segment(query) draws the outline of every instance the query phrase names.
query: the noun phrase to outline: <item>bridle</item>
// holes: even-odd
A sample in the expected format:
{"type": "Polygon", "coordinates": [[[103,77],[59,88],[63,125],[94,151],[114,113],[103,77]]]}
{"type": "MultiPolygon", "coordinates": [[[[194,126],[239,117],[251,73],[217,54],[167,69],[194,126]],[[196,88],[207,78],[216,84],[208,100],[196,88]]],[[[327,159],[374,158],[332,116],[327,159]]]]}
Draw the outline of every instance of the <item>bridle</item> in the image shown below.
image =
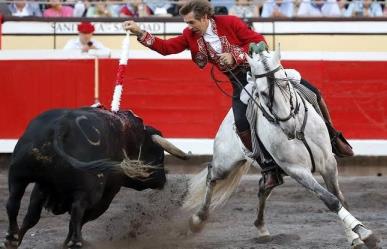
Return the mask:
{"type": "MultiPolygon", "coordinates": [[[[306,148],[309,154],[312,164],[312,172],[316,171],[315,170],[315,162],[312,151],[305,138],[304,129],[305,131],[306,124],[308,117],[308,109],[305,102],[304,98],[297,92],[293,89],[293,94],[296,98],[296,104],[295,108],[293,107],[292,94],[290,90],[290,82],[288,78],[282,79],[277,79],[274,77],[274,73],[282,69],[283,69],[281,65],[271,71],[267,72],[263,74],[253,75],[253,80],[265,77],[272,78],[276,80],[286,80],[289,91],[290,97],[290,103],[291,107],[289,115],[285,118],[281,118],[272,111],[272,108],[269,107],[270,113],[264,108],[260,102],[261,101],[257,102],[256,98],[259,98],[258,93],[255,94],[256,99],[250,93],[241,83],[232,71],[230,69],[229,71],[232,76],[235,80],[238,85],[244,90],[254,104],[261,110],[264,117],[270,122],[277,125],[281,122],[285,122],[291,118],[296,116],[299,112],[300,106],[297,96],[301,98],[304,108],[304,116],[302,124],[299,130],[296,132],[295,137],[288,137],[289,140],[296,138],[302,142],[306,148]]],[[[274,86],[275,80],[270,86],[273,90],[272,94],[274,99],[274,86]]],[[[273,98],[271,102],[271,106],[274,100],[273,98]]]]}
{"type": "Polygon", "coordinates": [[[264,77],[268,78],[272,78],[273,80],[272,82],[268,82],[270,86],[269,92],[273,91],[272,92],[270,98],[269,108],[270,114],[266,111],[266,109],[262,106],[260,100],[258,106],[262,112],[263,115],[268,121],[278,125],[281,122],[287,122],[290,118],[294,118],[298,113],[300,108],[300,104],[297,95],[301,98],[304,108],[304,116],[302,124],[300,128],[296,133],[295,136],[288,136],[289,141],[296,138],[302,142],[307,150],[309,154],[311,160],[312,166],[312,172],[316,171],[315,170],[315,162],[313,154],[310,147],[305,138],[304,132],[306,124],[308,117],[308,109],[305,102],[304,98],[293,88],[293,94],[292,94],[290,84],[291,84],[288,78],[280,79],[274,77],[274,73],[282,69],[281,65],[275,69],[264,74],[254,75],[255,79],[264,77]],[[274,111],[273,113],[272,107],[274,99],[274,91],[275,87],[274,85],[278,80],[282,80],[287,82],[286,86],[288,87],[290,98],[289,96],[290,106],[290,112],[287,117],[283,118],[278,117],[274,111]],[[296,101],[295,108],[293,105],[292,95],[296,97],[296,101]]]}
{"type": "Polygon", "coordinates": [[[254,75],[254,80],[260,78],[264,78],[264,77],[273,79],[272,80],[272,82],[269,82],[270,88],[269,92],[270,94],[270,103],[267,105],[269,109],[269,111],[268,112],[260,102],[258,106],[262,112],[264,117],[269,121],[273,123],[278,124],[281,122],[285,122],[292,118],[293,118],[298,114],[300,105],[295,91],[293,87],[293,92],[292,94],[290,83],[288,78],[281,79],[277,78],[274,77],[274,73],[279,71],[279,70],[283,69],[281,65],[271,71],[267,72],[263,74],[254,75]],[[285,117],[280,117],[272,110],[274,98],[274,92],[275,86],[273,85],[277,82],[275,81],[286,81],[286,87],[288,88],[289,94],[290,110],[289,114],[285,117]],[[293,97],[294,95],[296,100],[295,107],[293,104],[293,97]]]}

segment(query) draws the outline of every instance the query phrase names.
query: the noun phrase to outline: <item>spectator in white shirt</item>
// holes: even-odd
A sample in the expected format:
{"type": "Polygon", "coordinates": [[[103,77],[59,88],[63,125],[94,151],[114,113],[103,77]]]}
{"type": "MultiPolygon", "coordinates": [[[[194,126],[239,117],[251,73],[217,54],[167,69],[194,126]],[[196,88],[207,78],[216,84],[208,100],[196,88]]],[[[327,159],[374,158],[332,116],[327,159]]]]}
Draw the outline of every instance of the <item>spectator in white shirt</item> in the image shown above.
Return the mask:
{"type": "Polygon", "coordinates": [[[344,16],[349,17],[361,16],[364,17],[370,17],[383,16],[383,11],[381,6],[377,1],[369,0],[353,0],[349,5],[345,13],[344,12],[344,16]]]}
{"type": "Polygon", "coordinates": [[[229,15],[232,15],[237,16],[241,18],[245,18],[258,17],[259,15],[258,6],[255,5],[252,0],[236,0],[236,4],[235,5],[230,7],[229,10],[229,15]]]}
{"type": "Polygon", "coordinates": [[[170,0],[144,0],[144,2],[151,10],[153,14],[158,15],[162,15],[167,14],[167,11],[172,5],[170,0]]]}
{"type": "Polygon", "coordinates": [[[42,13],[37,3],[27,3],[27,1],[25,0],[17,0],[15,1],[9,5],[9,9],[13,17],[14,16],[20,16],[18,17],[27,16],[42,16],[42,13]]]}
{"type": "Polygon", "coordinates": [[[273,18],[283,17],[287,17],[289,18],[293,16],[294,12],[294,5],[293,0],[266,0],[266,1],[263,6],[261,17],[266,18],[275,17],[273,18]]]}
{"type": "Polygon", "coordinates": [[[96,55],[104,56],[109,56],[110,54],[110,49],[106,48],[102,43],[92,38],[95,29],[93,25],[89,22],[82,22],[77,26],[79,35],[78,38],[74,39],[68,41],[64,48],[64,49],[69,50],[78,50],[82,52],[83,53],[88,53],[96,55]]]}
{"type": "Polygon", "coordinates": [[[302,17],[337,17],[341,16],[341,13],[338,4],[336,0],[302,0],[298,12],[297,11],[297,16],[302,17]]]}

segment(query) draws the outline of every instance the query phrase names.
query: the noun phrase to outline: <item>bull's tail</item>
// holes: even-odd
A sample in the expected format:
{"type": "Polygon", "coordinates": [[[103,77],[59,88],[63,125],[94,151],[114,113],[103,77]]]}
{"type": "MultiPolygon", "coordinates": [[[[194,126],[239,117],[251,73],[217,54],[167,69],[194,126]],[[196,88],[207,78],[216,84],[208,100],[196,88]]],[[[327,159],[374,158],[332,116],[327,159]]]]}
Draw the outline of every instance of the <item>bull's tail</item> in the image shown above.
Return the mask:
{"type": "MultiPolygon", "coordinates": [[[[251,164],[251,161],[246,161],[229,172],[226,178],[220,180],[216,180],[216,184],[213,190],[211,202],[210,209],[214,209],[225,204],[231,195],[239,184],[242,176],[246,174],[250,168],[251,164]]],[[[206,186],[208,171],[208,169],[204,169],[190,180],[190,183],[188,193],[183,205],[183,208],[187,210],[191,210],[199,208],[202,204],[206,191],[206,186]]]]}
{"type": "Polygon", "coordinates": [[[65,152],[63,144],[63,139],[66,132],[64,126],[59,124],[54,133],[53,145],[55,152],[73,167],[85,171],[102,173],[104,172],[117,173],[121,173],[127,175],[128,177],[140,179],[149,177],[150,173],[147,171],[156,167],[145,165],[138,161],[129,160],[125,153],[125,158],[121,161],[116,161],[109,159],[103,159],[95,160],[87,162],[81,161],[73,157],[65,152]]]}

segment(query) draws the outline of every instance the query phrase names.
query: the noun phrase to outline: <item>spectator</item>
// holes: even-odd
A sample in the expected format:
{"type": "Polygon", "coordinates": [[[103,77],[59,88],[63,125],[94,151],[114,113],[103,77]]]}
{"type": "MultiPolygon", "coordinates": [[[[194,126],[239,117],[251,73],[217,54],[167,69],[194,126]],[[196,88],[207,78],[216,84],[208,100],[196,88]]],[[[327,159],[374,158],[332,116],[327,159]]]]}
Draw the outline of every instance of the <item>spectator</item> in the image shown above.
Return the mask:
{"type": "Polygon", "coordinates": [[[347,12],[348,4],[347,0],[338,0],[338,4],[341,16],[345,16],[346,10],[347,12]]]}
{"type": "Polygon", "coordinates": [[[73,16],[76,17],[85,17],[86,15],[87,10],[90,3],[87,1],[86,1],[79,0],[74,3],[73,16]]]}
{"type": "Polygon", "coordinates": [[[366,17],[370,17],[383,16],[383,13],[381,5],[376,1],[370,0],[353,0],[349,5],[344,15],[344,16],[349,17],[362,16],[366,17]]]}
{"type": "Polygon", "coordinates": [[[263,6],[261,17],[266,18],[275,17],[273,18],[283,17],[287,17],[289,18],[293,16],[294,12],[294,5],[293,0],[266,0],[266,1],[263,6]]]}
{"type": "Polygon", "coordinates": [[[51,8],[46,9],[43,14],[44,17],[72,17],[73,15],[73,8],[69,6],[62,6],[60,0],[50,0],[49,3],[51,6],[51,8]]]}
{"type": "Polygon", "coordinates": [[[89,17],[118,17],[120,6],[116,4],[109,3],[110,1],[103,0],[95,3],[95,5],[89,7],[86,16],[89,17]]]}
{"type": "Polygon", "coordinates": [[[10,9],[9,11],[9,7],[7,3],[0,3],[0,16],[10,16],[11,14],[10,9]]]}
{"type": "Polygon", "coordinates": [[[179,16],[179,11],[182,5],[183,5],[189,0],[175,0],[175,2],[171,4],[171,8],[170,6],[167,11],[170,15],[175,16],[179,16]]]}
{"type": "Polygon", "coordinates": [[[151,10],[154,16],[155,15],[162,16],[168,14],[167,11],[172,5],[170,0],[144,0],[144,2],[151,10]]]}
{"type": "Polygon", "coordinates": [[[153,14],[152,11],[149,6],[145,4],[143,0],[129,0],[127,4],[122,7],[120,11],[119,16],[124,17],[142,17],[149,16],[153,14]]]}
{"type": "Polygon", "coordinates": [[[258,17],[259,15],[258,7],[254,4],[253,4],[251,0],[236,0],[236,4],[235,5],[230,7],[229,10],[229,15],[233,15],[242,18],[258,17]]]}
{"type": "Polygon", "coordinates": [[[82,22],[77,26],[78,34],[78,38],[69,40],[66,44],[64,48],[66,50],[77,50],[82,52],[83,53],[89,53],[108,56],[110,53],[110,49],[106,48],[102,43],[93,39],[93,34],[95,30],[94,25],[93,25],[89,22],[82,22]]]}
{"type": "Polygon", "coordinates": [[[297,16],[302,17],[337,17],[341,16],[339,6],[336,0],[302,0],[298,12],[297,11],[297,16]]]}
{"type": "Polygon", "coordinates": [[[26,16],[42,16],[42,14],[38,4],[36,3],[32,3],[28,2],[28,4],[26,0],[17,0],[10,4],[9,5],[9,9],[12,16],[21,16],[19,17],[26,16]]]}
{"type": "Polygon", "coordinates": [[[210,0],[211,4],[215,7],[213,8],[222,7],[226,7],[228,11],[232,6],[236,5],[236,0],[210,0]]]}
{"type": "Polygon", "coordinates": [[[387,0],[384,2],[384,9],[383,16],[387,16],[387,0]]]}

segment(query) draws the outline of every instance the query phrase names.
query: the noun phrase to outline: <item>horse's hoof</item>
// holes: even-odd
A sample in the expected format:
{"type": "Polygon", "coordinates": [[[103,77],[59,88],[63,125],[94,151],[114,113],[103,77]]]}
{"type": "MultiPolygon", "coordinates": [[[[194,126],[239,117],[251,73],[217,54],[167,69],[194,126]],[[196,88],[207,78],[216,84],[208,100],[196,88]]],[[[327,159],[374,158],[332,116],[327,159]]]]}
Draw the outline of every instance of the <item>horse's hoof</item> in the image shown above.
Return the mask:
{"type": "Polygon", "coordinates": [[[270,234],[268,235],[264,235],[260,236],[257,238],[255,240],[256,243],[266,243],[272,241],[272,238],[270,234]]]}
{"type": "Polygon", "coordinates": [[[352,249],[367,249],[367,248],[363,241],[362,241],[358,238],[356,238],[356,239],[352,241],[351,248],[352,249]]]}
{"type": "Polygon", "coordinates": [[[380,239],[374,234],[372,234],[365,239],[363,241],[369,249],[382,249],[382,247],[380,245],[380,239]]]}
{"type": "Polygon", "coordinates": [[[267,230],[266,226],[259,226],[258,228],[257,226],[258,234],[258,239],[262,239],[261,238],[265,240],[266,239],[271,239],[271,237],[270,232],[267,230]]]}
{"type": "Polygon", "coordinates": [[[354,232],[359,235],[360,240],[364,241],[365,240],[373,234],[371,230],[368,229],[362,225],[358,225],[353,229],[353,233],[354,232]]]}
{"type": "Polygon", "coordinates": [[[194,216],[193,214],[189,220],[189,225],[190,229],[193,233],[197,233],[201,231],[203,228],[205,224],[205,223],[198,215],[194,214],[194,216]]]}
{"type": "Polygon", "coordinates": [[[365,244],[369,249],[381,249],[380,244],[379,246],[380,240],[371,230],[370,230],[366,228],[362,225],[357,225],[353,230],[354,232],[358,234],[360,238],[365,244]]]}

